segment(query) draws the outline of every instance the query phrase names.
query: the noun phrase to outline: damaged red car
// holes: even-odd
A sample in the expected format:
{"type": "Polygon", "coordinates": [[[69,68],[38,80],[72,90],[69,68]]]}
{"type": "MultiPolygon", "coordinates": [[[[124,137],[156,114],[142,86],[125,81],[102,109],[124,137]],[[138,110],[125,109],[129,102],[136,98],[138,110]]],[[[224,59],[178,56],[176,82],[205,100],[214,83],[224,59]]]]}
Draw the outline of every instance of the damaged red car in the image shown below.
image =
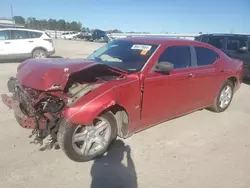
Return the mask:
{"type": "Polygon", "coordinates": [[[239,88],[242,82],[243,66],[241,61],[230,58],[222,52],[209,44],[189,40],[171,39],[160,37],[132,37],[112,41],[94,52],[85,59],[32,59],[24,61],[18,67],[16,76],[9,79],[7,86],[12,95],[1,94],[2,100],[6,106],[13,109],[16,120],[22,127],[32,129],[38,137],[43,138],[49,134],[53,141],[57,142],[69,158],[75,161],[87,161],[105,153],[113,140],[117,137],[126,138],[139,131],[168,120],[200,109],[207,108],[217,112],[224,112],[229,106],[234,94],[239,88]]]}

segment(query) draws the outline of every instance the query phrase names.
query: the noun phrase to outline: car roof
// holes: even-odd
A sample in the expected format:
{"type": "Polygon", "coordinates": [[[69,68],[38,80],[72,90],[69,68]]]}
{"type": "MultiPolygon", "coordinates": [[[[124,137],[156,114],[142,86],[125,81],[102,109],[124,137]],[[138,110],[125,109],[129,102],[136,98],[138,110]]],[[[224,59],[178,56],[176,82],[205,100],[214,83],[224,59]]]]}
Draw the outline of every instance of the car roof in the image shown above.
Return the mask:
{"type": "Polygon", "coordinates": [[[250,34],[235,34],[221,33],[213,33],[209,34],[202,34],[198,36],[218,36],[221,37],[219,36],[224,37],[250,37],[250,34]]]}
{"type": "Polygon", "coordinates": [[[10,28],[0,28],[0,31],[5,30],[14,30],[27,31],[40,32],[45,32],[41,30],[30,29],[20,28],[16,28],[12,27],[10,28]]]}
{"type": "Polygon", "coordinates": [[[144,36],[140,37],[129,37],[118,39],[115,40],[124,40],[141,43],[146,43],[151,44],[173,46],[177,45],[190,46],[194,46],[207,48],[212,50],[216,52],[221,55],[222,53],[222,51],[211,45],[207,43],[194,40],[177,38],[164,37],[160,36],[161,37],[149,36],[144,36]]]}
{"type": "Polygon", "coordinates": [[[126,40],[136,42],[140,42],[154,44],[163,44],[161,45],[168,44],[182,44],[189,45],[200,44],[204,45],[204,43],[198,41],[185,39],[175,38],[160,36],[144,36],[140,37],[136,36],[137,37],[127,37],[119,39],[116,40],[126,40]]]}

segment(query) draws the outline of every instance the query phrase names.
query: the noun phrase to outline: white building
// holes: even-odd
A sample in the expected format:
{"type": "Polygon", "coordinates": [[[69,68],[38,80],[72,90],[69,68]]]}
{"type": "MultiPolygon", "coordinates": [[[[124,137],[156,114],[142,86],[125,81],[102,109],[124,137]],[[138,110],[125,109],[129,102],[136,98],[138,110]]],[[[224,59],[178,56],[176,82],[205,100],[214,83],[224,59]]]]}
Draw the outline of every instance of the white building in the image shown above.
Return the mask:
{"type": "Polygon", "coordinates": [[[16,24],[15,21],[16,20],[4,18],[0,18],[0,28],[13,27],[23,28],[24,26],[25,25],[16,24]]]}

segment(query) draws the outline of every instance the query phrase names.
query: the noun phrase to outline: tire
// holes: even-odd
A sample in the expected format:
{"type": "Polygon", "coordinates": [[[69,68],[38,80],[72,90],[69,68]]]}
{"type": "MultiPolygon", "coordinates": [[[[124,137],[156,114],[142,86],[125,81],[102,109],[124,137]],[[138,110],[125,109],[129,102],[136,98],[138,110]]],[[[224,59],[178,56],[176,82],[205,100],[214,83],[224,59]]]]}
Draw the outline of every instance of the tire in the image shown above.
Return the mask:
{"type": "Polygon", "coordinates": [[[224,82],[219,91],[219,92],[216,97],[214,101],[214,104],[209,109],[214,112],[221,113],[219,112],[224,112],[230,105],[233,98],[234,92],[234,85],[232,81],[228,80],[224,82]],[[227,88],[229,88],[231,91],[231,96],[228,102],[229,103],[227,103],[223,106],[221,106],[221,102],[220,98],[222,94],[222,92],[227,88]]]}
{"type": "Polygon", "coordinates": [[[38,59],[47,58],[47,52],[45,50],[41,49],[37,49],[35,50],[34,50],[32,54],[32,58],[38,59]]]}
{"type": "MultiPolygon", "coordinates": [[[[100,145],[97,146],[102,148],[97,151],[97,152],[90,154],[86,154],[88,155],[78,152],[82,149],[79,149],[77,145],[73,141],[74,136],[78,133],[75,132],[78,130],[79,126],[70,124],[65,120],[63,120],[60,124],[59,130],[57,136],[59,145],[67,156],[69,158],[74,161],[79,162],[84,162],[89,161],[95,158],[103,155],[108,149],[113,140],[115,140],[117,136],[117,127],[116,120],[114,116],[111,112],[107,112],[97,117],[94,121],[99,118],[108,122],[110,127],[109,130],[111,130],[110,135],[106,141],[106,144],[103,146],[98,146],[100,145]]],[[[84,133],[85,131],[88,128],[95,127],[97,126],[80,126],[84,131],[80,133],[84,133]]],[[[83,142],[82,146],[83,146],[85,141],[81,141],[83,142]]],[[[86,131],[87,132],[91,133],[90,131],[86,131]]],[[[90,152],[92,147],[91,145],[90,150],[90,152]]]]}

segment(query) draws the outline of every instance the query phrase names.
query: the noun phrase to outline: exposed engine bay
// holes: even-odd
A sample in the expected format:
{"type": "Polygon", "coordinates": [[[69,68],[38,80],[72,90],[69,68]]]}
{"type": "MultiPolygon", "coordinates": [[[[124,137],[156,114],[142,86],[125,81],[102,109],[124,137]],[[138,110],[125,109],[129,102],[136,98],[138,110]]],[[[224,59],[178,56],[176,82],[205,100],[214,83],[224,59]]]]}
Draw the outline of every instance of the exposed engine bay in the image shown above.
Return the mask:
{"type": "Polygon", "coordinates": [[[36,136],[32,143],[43,145],[43,140],[49,136],[49,143],[43,149],[51,149],[57,141],[57,134],[59,127],[59,123],[63,118],[63,111],[65,107],[70,107],[81,98],[104,83],[110,80],[114,80],[120,78],[117,73],[109,75],[94,76],[95,74],[77,72],[77,73],[70,75],[68,81],[64,90],[42,91],[27,87],[19,83],[17,79],[13,77],[9,79],[8,84],[8,89],[11,94],[12,92],[12,99],[17,103],[19,111],[15,110],[15,116],[18,122],[22,127],[27,128],[33,129],[32,133],[30,137],[36,136]]]}

